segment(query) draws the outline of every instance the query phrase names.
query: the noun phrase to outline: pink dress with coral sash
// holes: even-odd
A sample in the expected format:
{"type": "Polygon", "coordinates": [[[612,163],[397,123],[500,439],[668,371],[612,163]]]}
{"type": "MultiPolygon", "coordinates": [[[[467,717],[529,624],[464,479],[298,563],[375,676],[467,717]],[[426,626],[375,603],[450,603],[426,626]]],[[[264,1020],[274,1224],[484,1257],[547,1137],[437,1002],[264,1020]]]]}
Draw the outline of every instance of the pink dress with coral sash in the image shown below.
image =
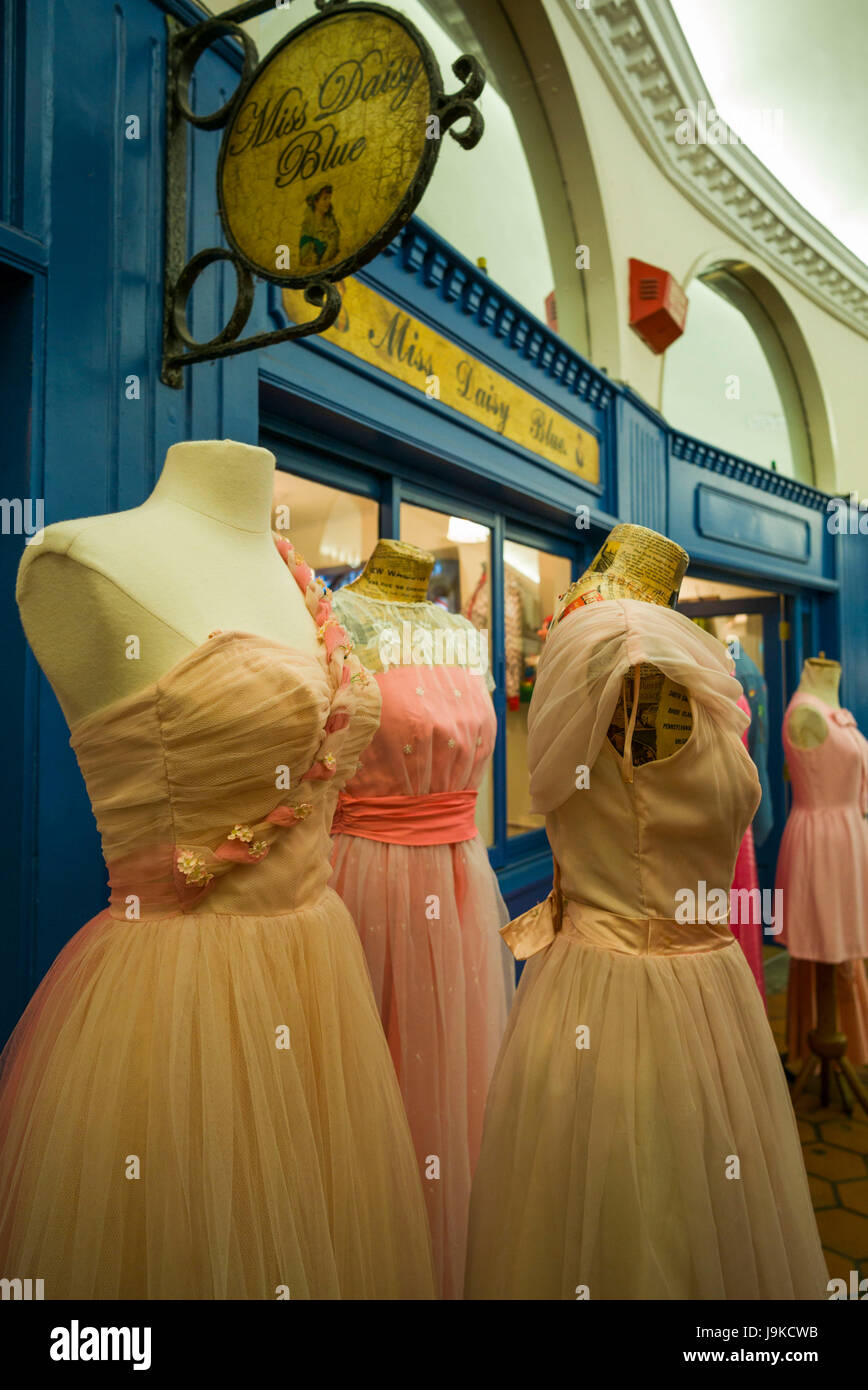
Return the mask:
{"type": "Polygon", "coordinates": [[[452,664],[402,662],[380,669],[383,636],[407,623],[418,636],[438,631],[466,641],[476,635],[468,620],[427,603],[394,603],[344,589],[335,595],[335,610],[356,642],[356,654],[375,671],[382,698],[381,726],[340,799],[334,825],[333,885],[357,923],[405,1104],[425,1190],[442,1297],[461,1297],[471,1179],[481,1140],[485,1099],[514,989],[514,964],[497,931],[509,919],[475,819],[478,793],[490,763],[496,735],[495,715],[484,671],[452,664]]]}

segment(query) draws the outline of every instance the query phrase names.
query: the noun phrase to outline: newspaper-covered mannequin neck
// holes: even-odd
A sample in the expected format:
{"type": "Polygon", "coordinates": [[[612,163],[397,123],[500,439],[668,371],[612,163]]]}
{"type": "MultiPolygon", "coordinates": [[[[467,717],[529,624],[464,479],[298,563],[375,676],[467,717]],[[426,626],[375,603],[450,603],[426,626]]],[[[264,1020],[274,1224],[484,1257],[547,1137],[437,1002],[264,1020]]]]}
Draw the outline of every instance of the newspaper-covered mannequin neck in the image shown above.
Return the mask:
{"type": "Polygon", "coordinates": [[[821,656],[813,658],[807,658],[803,665],[798,688],[803,693],[814,696],[833,708],[839,707],[839,691],[842,669],[840,663],[821,656]]]}
{"type": "MultiPolygon", "coordinates": [[[[653,530],[631,524],[616,525],[589,566],[561,597],[552,627],[580,607],[590,603],[624,599],[632,599],[675,608],[689,558],[685,549],[653,530]]],[[[651,665],[644,664],[639,668],[638,705],[631,745],[632,765],[638,766],[670,756],[688,740],[693,726],[688,693],[651,665]]],[[[624,752],[626,730],[632,719],[635,682],[632,669],[624,678],[622,700],[608,731],[609,740],[622,757],[624,752]]]]}
{"type": "Polygon", "coordinates": [[[371,598],[410,603],[421,602],[426,599],[429,581],[435,562],[434,554],[407,543],[391,539],[380,539],[366,564],[363,573],[346,588],[371,598]]]}

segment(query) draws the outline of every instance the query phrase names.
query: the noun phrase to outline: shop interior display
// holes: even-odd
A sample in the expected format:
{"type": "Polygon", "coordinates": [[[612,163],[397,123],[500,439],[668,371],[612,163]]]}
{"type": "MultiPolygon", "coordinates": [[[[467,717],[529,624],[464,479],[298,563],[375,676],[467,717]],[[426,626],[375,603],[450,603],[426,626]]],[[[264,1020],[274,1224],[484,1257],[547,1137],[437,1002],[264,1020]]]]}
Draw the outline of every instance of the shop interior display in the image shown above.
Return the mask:
{"type": "MultiPolygon", "coordinates": [[[[37,1269],[55,1298],[302,1299],[821,1299],[827,1280],[788,1088],[763,1007],[762,922],[731,920],[732,895],[759,889],[751,826],[761,795],[747,730],[765,696],[718,639],[675,609],[690,557],[680,545],[640,525],[617,524],[583,575],[553,600],[570,560],[514,543],[504,570],[504,721],[529,769],[509,768],[517,828],[545,827],[554,870],[550,897],[511,921],[477,821],[498,732],[489,641],[490,567],[473,552],[464,611],[460,556],[380,537],[368,557],[334,556],[335,594],[275,524],[275,455],[263,448],[217,439],[172,445],[152,494],[136,509],[51,525],[20,565],[17,594],[24,631],[64,713],[100,834],[110,885],[110,904],[74,933],[49,968],[0,1057],[0,1268],[37,1269]]],[[[868,744],[836,699],[841,666],[820,656],[807,661],[782,731],[795,795],[778,863],[789,952],[791,1062],[841,1025],[850,1041],[839,1066],[867,1059],[868,744]]]]}
{"type": "Polygon", "coordinates": [[[617,525],[589,569],[564,595],[546,641],[530,711],[529,764],[533,805],[544,814],[557,872],[550,898],[504,927],[504,937],[525,965],[489,1094],[483,1143],[472,1192],[465,1295],[476,1299],[821,1298],[827,1278],[790,1097],[754,977],[726,922],[737,851],[760,800],[759,780],[741,737],[746,724],[730,659],[720,643],[673,609],[688,557],[680,547],[646,528],[617,525]]]}

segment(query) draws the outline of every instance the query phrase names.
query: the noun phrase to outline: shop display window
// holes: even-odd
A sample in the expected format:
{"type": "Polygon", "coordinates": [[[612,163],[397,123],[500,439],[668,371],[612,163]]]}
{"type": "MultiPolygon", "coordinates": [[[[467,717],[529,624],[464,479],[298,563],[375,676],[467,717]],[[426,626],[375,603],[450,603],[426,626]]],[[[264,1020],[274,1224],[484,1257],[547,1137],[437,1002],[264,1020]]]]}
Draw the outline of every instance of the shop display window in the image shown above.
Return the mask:
{"type": "Polygon", "coordinates": [[[272,524],[274,531],[286,535],[319,577],[334,591],[357,577],[376,543],[379,533],[378,505],[375,500],[288,473],[277,469],[273,503],[272,524]]]}
{"type": "Polygon", "coordinates": [[[504,544],[504,602],[506,697],[507,832],[510,838],[544,826],[544,817],[531,811],[527,769],[527,720],[539,659],[558,596],[566,590],[571,580],[571,563],[568,558],[507,540],[504,544]]]}

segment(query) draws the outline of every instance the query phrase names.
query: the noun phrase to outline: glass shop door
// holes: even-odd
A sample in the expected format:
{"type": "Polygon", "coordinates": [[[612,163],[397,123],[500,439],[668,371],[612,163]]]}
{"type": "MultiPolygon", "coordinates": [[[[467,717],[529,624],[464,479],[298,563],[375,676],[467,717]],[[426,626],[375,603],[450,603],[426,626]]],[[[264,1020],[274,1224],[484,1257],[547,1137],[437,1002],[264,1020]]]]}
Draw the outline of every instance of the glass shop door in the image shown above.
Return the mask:
{"type": "Polygon", "coordinates": [[[751,752],[759,769],[765,761],[763,810],[754,821],[755,845],[761,887],[773,888],[778,846],[788,810],[788,792],[785,780],[781,732],[784,711],[794,688],[794,663],[792,647],[793,601],[788,595],[687,576],[677,608],[729,647],[754,715],[750,739],[751,752]]]}

